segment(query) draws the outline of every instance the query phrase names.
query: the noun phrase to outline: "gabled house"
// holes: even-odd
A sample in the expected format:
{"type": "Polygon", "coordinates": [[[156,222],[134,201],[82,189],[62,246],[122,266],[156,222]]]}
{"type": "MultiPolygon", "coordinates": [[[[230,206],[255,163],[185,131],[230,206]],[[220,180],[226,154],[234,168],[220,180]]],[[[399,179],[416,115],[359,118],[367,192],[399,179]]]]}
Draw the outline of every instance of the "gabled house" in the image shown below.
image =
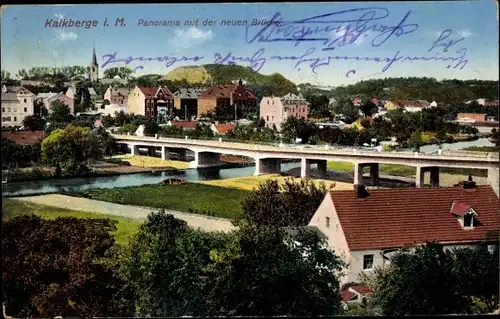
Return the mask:
{"type": "Polygon", "coordinates": [[[197,121],[184,121],[172,120],[167,122],[167,126],[174,126],[178,128],[181,128],[185,130],[195,130],[198,123],[201,123],[197,121]]]}
{"type": "Polygon", "coordinates": [[[345,306],[349,304],[356,303],[362,303],[366,302],[367,298],[369,298],[374,290],[365,284],[355,284],[353,285],[346,285],[342,287],[340,292],[341,296],[341,303],[345,306]]]}
{"type": "Polygon", "coordinates": [[[192,118],[196,118],[198,113],[197,111],[198,107],[198,98],[207,88],[181,88],[174,93],[174,106],[178,113],[180,118],[187,120],[192,118]]]}
{"type": "Polygon", "coordinates": [[[27,89],[21,86],[9,86],[3,85],[2,88],[1,100],[2,116],[1,122],[3,126],[10,127],[21,126],[23,121],[26,116],[34,115],[34,109],[35,95],[27,89]]]}
{"type": "Polygon", "coordinates": [[[65,95],[74,100],[76,98],[77,94],[77,90],[75,86],[69,86],[65,94],[65,95]]]}
{"type": "Polygon", "coordinates": [[[303,98],[302,94],[297,95],[292,93],[289,93],[281,97],[263,97],[260,103],[260,118],[264,119],[267,127],[271,127],[276,126],[277,130],[281,130],[281,126],[289,117],[302,118],[307,119],[309,111],[309,103],[303,98]]]}
{"type": "Polygon", "coordinates": [[[130,89],[126,88],[116,88],[116,89],[111,86],[109,86],[104,95],[104,99],[109,101],[111,103],[109,104],[114,104],[119,106],[122,107],[127,107],[128,103],[128,98],[131,91],[130,89]]]}
{"type": "Polygon", "coordinates": [[[236,85],[235,83],[214,85],[209,88],[199,95],[198,100],[197,118],[201,118],[205,114],[211,111],[214,111],[217,106],[237,105],[244,113],[248,111],[257,111],[257,99],[255,93],[252,92],[244,85],[241,79],[236,85]]]}
{"type": "Polygon", "coordinates": [[[232,123],[224,123],[222,124],[212,124],[210,127],[213,132],[217,135],[223,136],[224,135],[233,130],[236,126],[236,124],[232,123]]]}
{"type": "Polygon", "coordinates": [[[415,188],[366,190],[363,186],[355,185],[354,191],[329,191],[310,221],[309,226],[316,226],[328,239],[328,244],[348,265],[346,273],[341,280],[341,284],[361,281],[360,273],[371,273],[375,267],[383,266],[390,262],[391,255],[401,248],[424,244],[428,241],[436,241],[444,245],[445,249],[457,247],[476,247],[492,234],[494,242],[498,242],[498,231],[500,227],[500,216],[498,212],[499,199],[491,186],[476,186],[474,182],[466,182],[458,186],[447,188],[415,188]]]}
{"type": "Polygon", "coordinates": [[[142,87],[134,86],[136,87],[130,91],[128,98],[128,105],[129,113],[157,118],[161,117],[165,119],[172,116],[174,106],[173,95],[167,87],[149,88],[151,87],[142,87]]]}
{"type": "Polygon", "coordinates": [[[54,93],[51,92],[47,93],[40,93],[36,96],[36,100],[41,101],[47,110],[49,114],[52,112],[51,108],[52,104],[56,101],[58,101],[68,106],[70,113],[70,114],[74,114],[74,100],[68,97],[68,96],[61,92],[62,93],[54,93]]]}

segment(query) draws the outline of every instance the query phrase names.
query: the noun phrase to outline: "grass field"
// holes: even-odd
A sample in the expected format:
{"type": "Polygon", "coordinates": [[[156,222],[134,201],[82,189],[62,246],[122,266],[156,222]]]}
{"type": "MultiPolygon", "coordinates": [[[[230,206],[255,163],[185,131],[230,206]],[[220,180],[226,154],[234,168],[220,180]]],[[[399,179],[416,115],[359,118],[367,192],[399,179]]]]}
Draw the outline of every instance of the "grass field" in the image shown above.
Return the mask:
{"type": "Polygon", "coordinates": [[[108,189],[93,189],[80,192],[81,195],[89,196],[93,199],[123,204],[170,209],[185,212],[201,213],[208,212],[213,213],[213,216],[225,218],[233,218],[240,217],[242,213],[242,202],[249,192],[246,190],[214,186],[197,183],[189,183],[177,185],[148,185],[108,189]]]}
{"type": "Polygon", "coordinates": [[[129,163],[134,166],[146,167],[150,168],[161,167],[172,167],[178,169],[185,169],[189,168],[189,163],[187,162],[171,160],[163,160],[160,158],[138,155],[123,154],[125,155],[117,155],[112,157],[115,158],[120,159],[129,163]]]}
{"type": "MultiPolygon", "coordinates": [[[[416,168],[411,166],[400,165],[390,164],[380,164],[380,174],[394,176],[414,178],[416,173],[416,168]]],[[[439,170],[443,173],[446,173],[456,175],[463,175],[467,176],[470,172],[474,176],[487,177],[487,171],[482,169],[472,169],[450,168],[443,167],[439,170]]],[[[330,161],[328,164],[328,169],[334,171],[353,171],[353,164],[349,163],[339,162],[334,162],[330,161]]]]}
{"type": "Polygon", "coordinates": [[[470,151],[485,152],[489,152],[493,153],[498,152],[500,151],[500,147],[494,146],[476,146],[472,147],[465,148],[462,150],[470,151]]]}
{"type": "MultiPolygon", "coordinates": [[[[221,180],[203,181],[198,183],[202,184],[222,187],[239,189],[246,190],[250,191],[257,187],[268,179],[277,179],[282,185],[287,177],[281,176],[277,174],[272,174],[270,175],[248,176],[221,180]]],[[[325,180],[315,179],[314,183],[318,185],[319,183],[324,182],[327,187],[333,184],[335,190],[352,189],[352,185],[347,183],[337,182],[329,180],[325,180]]],[[[291,178],[295,181],[300,180],[299,178],[291,178]]]]}
{"type": "Polygon", "coordinates": [[[107,218],[118,221],[116,225],[117,229],[113,234],[118,244],[127,244],[130,236],[136,232],[141,224],[141,222],[135,220],[101,214],[77,211],[58,208],[54,207],[35,204],[12,199],[6,199],[4,198],[2,202],[2,222],[17,216],[35,214],[47,219],[53,219],[59,217],[93,218],[107,218]]]}

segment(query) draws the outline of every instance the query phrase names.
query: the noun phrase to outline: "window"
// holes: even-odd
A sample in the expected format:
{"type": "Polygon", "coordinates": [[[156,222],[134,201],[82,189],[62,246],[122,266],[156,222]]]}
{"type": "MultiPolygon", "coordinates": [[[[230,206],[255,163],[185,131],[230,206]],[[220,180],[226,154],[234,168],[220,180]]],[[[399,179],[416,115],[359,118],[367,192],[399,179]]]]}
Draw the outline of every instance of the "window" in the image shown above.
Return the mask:
{"type": "Polygon", "coordinates": [[[331,218],[327,217],[325,219],[325,227],[328,228],[329,228],[330,224],[330,219],[331,218]]]}
{"type": "Polygon", "coordinates": [[[7,110],[7,112],[11,112],[11,107],[8,107],[7,110]]]}
{"type": "Polygon", "coordinates": [[[274,116],[272,116],[272,121],[274,121],[274,116]]]}
{"type": "Polygon", "coordinates": [[[373,261],[374,255],[372,254],[370,255],[364,255],[363,258],[363,269],[365,270],[369,270],[373,269],[373,261]]]}
{"type": "Polygon", "coordinates": [[[24,111],[25,112],[27,112],[27,108],[25,106],[24,111]]]}
{"type": "Polygon", "coordinates": [[[267,100],[267,104],[269,105],[269,100],[267,100]]]}
{"type": "Polygon", "coordinates": [[[16,113],[17,113],[17,108],[13,108],[13,112],[16,113]]]}
{"type": "Polygon", "coordinates": [[[5,112],[5,108],[2,107],[2,112],[5,112]]]}
{"type": "Polygon", "coordinates": [[[269,121],[269,116],[266,116],[266,121],[269,121]]]}
{"type": "Polygon", "coordinates": [[[17,117],[14,117],[14,121],[17,121],[17,117]]]}
{"type": "Polygon", "coordinates": [[[27,99],[24,99],[24,103],[27,103],[27,99]]]}
{"type": "Polygon", "coordinates": [[[468,213],[463,216],[464,223],[464,227],[473,227],[473,213],[468,213]]]}

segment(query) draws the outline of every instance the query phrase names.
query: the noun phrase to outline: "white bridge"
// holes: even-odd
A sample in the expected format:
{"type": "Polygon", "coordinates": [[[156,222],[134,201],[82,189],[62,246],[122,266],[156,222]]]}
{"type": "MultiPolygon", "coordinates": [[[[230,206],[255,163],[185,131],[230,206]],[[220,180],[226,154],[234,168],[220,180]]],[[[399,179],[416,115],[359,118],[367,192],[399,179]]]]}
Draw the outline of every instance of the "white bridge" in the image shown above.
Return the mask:
{"type": "Polygon", "coordinates": [[[301,161],[301,177],[309,177],[311,165],[316,164],[318,170],[324,174],[327,170],[327,161],[348,162],[354,164],[354,184],[363,184],[363,171],[364,167],[370,167],[370,175],[373,184],[378,185],[379,175],[379,164],[396,164],[416,167],[416,186],[420,187],[423,183],[425,172],[430,172],[430,182],[432,187],[439,187],[439,167],[488,169],[488,182],[498,195],[499,163],[498,154],[491,153],[485,154],[475,154],[464,152],[437,155],[406,152],[388,152],[362,151],[350,148],[315,147],[315,148],[280,146],[227,142],[223,141],[148,137],[110,134],[118,144],[126,144],[131,150],[132,154],[138,154],[139,147],[144,147],[153,151],[157,148],[161,148],[162,159],[166,159],[169,152],[175,152],[185,159],[186,149],[194,153],[193,167],[206,167],[220,164],[220,155],[224,154],[249,157],[255,159],[255,175],[275,173],[280,173],[282,159],[292,159],[301,161]]]}

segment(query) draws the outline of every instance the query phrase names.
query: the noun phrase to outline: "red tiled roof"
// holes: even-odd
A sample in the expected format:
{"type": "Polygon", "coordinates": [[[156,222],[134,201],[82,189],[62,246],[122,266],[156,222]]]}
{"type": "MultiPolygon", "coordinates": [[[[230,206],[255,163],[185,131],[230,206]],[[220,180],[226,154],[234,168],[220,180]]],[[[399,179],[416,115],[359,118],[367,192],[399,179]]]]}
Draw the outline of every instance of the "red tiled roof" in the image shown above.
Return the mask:
{"type": "Polygon", "coordinates": [[[255,94],[244,87],[240,87],[235,84],[218,84],[220,85],[215,85],[209,88],[201,94],[200,94],[199,98],[202,99],[225,98],[231,98],[231,93],[235,93],[234,97],[245,98],[250,99],[254,99],[256,98],[255,94]]]}
{"type": "Polygon", "coordinates": [[[441,188],[420,188],[368,190],[369,196],[364,198],[356,198],[354,191],[331,191],[330,195],[350,250],[358,250],[396,248],[414,244],[420,244],[430,241],[447,242],[451,243],[483,240],[487,232],[498,230],[500,225],[499,204],[499,199],[490,186],[478,186],[472,189],[465,189],[461,187],[441,188]],[[477,214],[480,225],[472,229],[464,230],[455,217],[450,212],[453,201],[468,203],[477,214]]]}
{"type": "Polygon", "coordinates": [[[181,127],[185,129],[195,129],[198,122],[196,121],[171,121],[171,124],[177,127],[181,127]]]}
{"type": "Polygon", "coordinates": [[[2,132],[2,137],[5,137],[10,140],[17,144],[26,145],[35,144],[39,141],[44,138],[46,132],[42,131],[17,131],[15,132],[2,132]]]}
{"type": "Polygon", "coordinates": [[[158,90],[158,88],[144,87],[139,87],[140,91],[148,98],[155,97],[155,95],[158,90]]]}
{"type": "Polygon", "coordinates": [[[458,216],[462,216],[466,214],[472,207],[472,206],[466,203],[462,202],[453,201],[451,209],[451,213],[458,216]]]}
{"type": "Polygon", "coordinates": [[[351,286],[347,288],[341,290],[341,298],[344,303],[348,302],[352,298],[357,295],[353,291],[357,292],[360,295],[365,295],[373,293],[373,289],[364,284],[356,284],[358,285],[351,286]]]}
{"type": "Polygon", "coordinates": [[[232,123],[226,123],[222,124],[216,124],[215,127],[216,128],[218,133],[222,135],[224,135],[235,128],[236,125],[232,123]]]}

